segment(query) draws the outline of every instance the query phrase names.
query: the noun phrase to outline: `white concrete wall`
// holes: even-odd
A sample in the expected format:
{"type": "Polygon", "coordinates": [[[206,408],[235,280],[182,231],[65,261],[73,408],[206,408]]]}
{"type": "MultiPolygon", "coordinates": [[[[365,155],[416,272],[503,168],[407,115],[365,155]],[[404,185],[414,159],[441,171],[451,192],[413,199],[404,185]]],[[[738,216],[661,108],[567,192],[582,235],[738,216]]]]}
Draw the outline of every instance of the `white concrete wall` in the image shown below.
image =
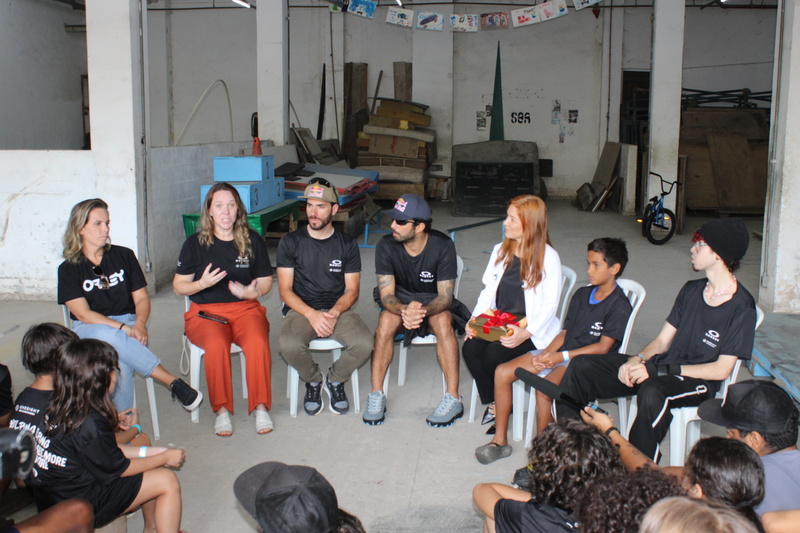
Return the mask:
{"type": "Polygon", "coordinates": [[[56,269],[60,262],[61,240],[71,207],[78,201],[99,196],[110,203],[113,242],[138,250],[140,223],[136,174],[140,133],[138,92],[135,78],[138,72],[138,47],[133,44],[137,26],[135,12],[136,1],[112,2],[88,0],[86,14],[87,26],[97,29],[87,34],[88,63],[90,71],[91,127],[95,137],[91,151],[0,151],[0,280],[0,298],[20,298],[55,299],[56,269]]]}
{"type": "MultiPolygon", "coordinates": [[[[685,15],[683,58],[683,87],[708,91],[748,88],[754,91],[770,90],[772,83],[772,52],[775,40],[776,9],[729,9],[709,8],[703,10],[687,7],[685,15]]],[[[623,47],[623,70],[650,70],[650,48],[652,27],[650,19],[653,10],[645,8],[626,8],[623,47]]],[[[758,107],[768,107],[763,103],[759,103],[758,107]]]]}
{"type": "Polygon", "coordinates": [[[0,63],[3,69],[0,81],[0,150],[29,149],[80,149],[83,144],[81,87],[81,75],[86,75],[86,33],[66,33],[64,25],[85,25],[84,13],[50,0],[0,1],[0,63]]]}

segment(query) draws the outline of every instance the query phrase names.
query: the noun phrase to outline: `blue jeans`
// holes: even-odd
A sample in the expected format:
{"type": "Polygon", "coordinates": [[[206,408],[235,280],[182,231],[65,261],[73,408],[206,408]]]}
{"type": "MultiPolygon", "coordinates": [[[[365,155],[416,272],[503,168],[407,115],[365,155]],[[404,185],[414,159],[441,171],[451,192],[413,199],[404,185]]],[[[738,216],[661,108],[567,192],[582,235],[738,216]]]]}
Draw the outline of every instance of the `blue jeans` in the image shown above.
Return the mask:
{"type": "MultiPolygon", "coordinates": [[[[119,356],[119,377],[112,398],[114,404],[117,411],[123,411],[133,407],[134,384],[133,379],[134,371],[148,377],[160,363],[159,358],[144,345],[137,340],[128,336],[125,332],[103,324],[86,324],[74,319],[72,327],[73,331],[81,338],[88,338],[100,340],[106,342],[115,348],[119,356]]],[[[121,322],[131,327],[135,326],[136,314],[108,316],[108,318],[121,322]]]]}

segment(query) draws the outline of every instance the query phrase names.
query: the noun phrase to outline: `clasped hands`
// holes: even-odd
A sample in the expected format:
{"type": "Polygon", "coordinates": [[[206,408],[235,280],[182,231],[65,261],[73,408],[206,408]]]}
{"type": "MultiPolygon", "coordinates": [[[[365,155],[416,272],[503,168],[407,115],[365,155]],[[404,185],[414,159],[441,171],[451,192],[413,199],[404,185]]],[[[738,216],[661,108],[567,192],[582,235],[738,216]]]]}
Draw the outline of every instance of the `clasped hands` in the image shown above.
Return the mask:
{"type": "Polygon", "coordinates": [[[329,337],[333,333],[340,313],[337,311],[332,309],[327,311],[313,310],[309,312],[306,316],[310,324],[319,338],[329,337]]]}
{"type": "Polygon", "coordinates": [[[401,311],[400,315],[402,319],[403,325],[406,329],[415,329],[419,328],[426,316],[427,311],[419,301],[412,301],[401,311]]]}
{"type": "Polygon", "coordinates": [[[618,377],[619,381],[629,387],[632,387],[642,383],[650,377],[649,372],[643,360],[637,356],[634,356],[629,358],[627,362],[620,366],[618,373],[618,377]]]}

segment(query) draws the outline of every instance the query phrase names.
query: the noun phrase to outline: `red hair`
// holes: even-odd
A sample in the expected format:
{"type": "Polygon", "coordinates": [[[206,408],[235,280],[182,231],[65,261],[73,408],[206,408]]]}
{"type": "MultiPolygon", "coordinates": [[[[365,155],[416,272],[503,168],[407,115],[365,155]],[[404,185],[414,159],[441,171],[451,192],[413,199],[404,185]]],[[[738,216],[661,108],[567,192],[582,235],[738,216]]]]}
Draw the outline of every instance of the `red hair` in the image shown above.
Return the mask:
{"type": "Polygon", "coordinates": [[[542,199],[534,195],[520,195],[509,201],[509,207],[513,206],[517,209],[522,228],[522,238],[518,241],[506,238],[501,245],[496,263],[503,261],[506,269],[510,266],[515,256],[519,256],[520,262],[520,277],[526,288],[533,288],[540,283],[544,276],[544,269],[543,265],[546,245],[550,243],[548,228],[546,205],[542,199]]]}

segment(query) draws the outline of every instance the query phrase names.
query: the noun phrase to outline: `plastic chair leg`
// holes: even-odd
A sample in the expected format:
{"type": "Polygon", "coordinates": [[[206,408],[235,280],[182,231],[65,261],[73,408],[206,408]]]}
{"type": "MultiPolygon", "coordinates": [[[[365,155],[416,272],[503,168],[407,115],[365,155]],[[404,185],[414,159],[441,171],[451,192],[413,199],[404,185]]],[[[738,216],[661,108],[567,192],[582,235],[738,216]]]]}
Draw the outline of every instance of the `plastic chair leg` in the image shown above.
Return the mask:
{"type": "Polygon", "coordinates": [[[160,428],[157,407],[155,392],[154,381],[152,377],[146,377],[146,385],[150,410],[151,418],[153,425],[153,432],[154,440],[160,440],[160,428]]]}

